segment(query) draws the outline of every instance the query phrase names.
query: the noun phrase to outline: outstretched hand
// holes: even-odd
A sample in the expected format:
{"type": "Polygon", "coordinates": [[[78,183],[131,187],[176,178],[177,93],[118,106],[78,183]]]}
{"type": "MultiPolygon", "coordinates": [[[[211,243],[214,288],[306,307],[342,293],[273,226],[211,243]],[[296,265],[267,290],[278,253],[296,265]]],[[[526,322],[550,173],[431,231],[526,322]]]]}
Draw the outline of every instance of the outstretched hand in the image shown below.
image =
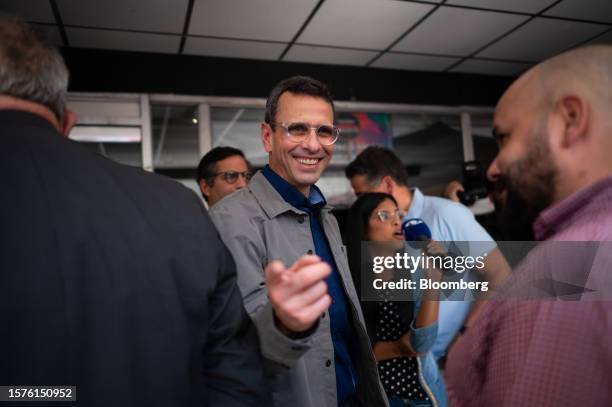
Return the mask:
{"type": "Polygon", "coordinates": [[[331,272],[331,267],[315,255],[306,255],[301,257],[288,269],[279,261],[270,262],[265,270],[266,281],[269,297],[276,316],[279,329],[286,334],[306,331],[312,326],[331,304],[331,298],[327,292],[327,285],[324,280],[331,272]]]}

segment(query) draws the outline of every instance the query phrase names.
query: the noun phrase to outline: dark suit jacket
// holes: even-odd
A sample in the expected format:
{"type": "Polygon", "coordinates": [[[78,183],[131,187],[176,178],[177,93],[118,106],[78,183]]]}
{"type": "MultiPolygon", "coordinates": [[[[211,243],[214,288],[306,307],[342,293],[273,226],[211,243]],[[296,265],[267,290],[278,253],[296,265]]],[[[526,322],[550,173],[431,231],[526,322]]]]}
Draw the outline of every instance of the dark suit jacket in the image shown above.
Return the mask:
{"type": "Polygon", "coordinates": [[[196,195],[173,180],[112,162],[63,137],[46,120],[25,112],[0,111],[0,385],[77,385],[77,404],[91,406],[147,405],[180,406],[200,405],[221,406],[266,405],[256,332],[243,306],[236,282],[235,265],[196,195]]]}

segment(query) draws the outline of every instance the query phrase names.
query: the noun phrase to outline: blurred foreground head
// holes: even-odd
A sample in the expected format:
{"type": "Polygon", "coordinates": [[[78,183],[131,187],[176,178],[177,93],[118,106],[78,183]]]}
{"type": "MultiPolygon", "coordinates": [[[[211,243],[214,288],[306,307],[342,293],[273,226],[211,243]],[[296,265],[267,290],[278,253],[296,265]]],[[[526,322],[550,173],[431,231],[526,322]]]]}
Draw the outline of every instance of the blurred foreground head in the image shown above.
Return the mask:
{"type": "Polygon", "coordinates": [[[69,74],[62,57],[56,49],[50,46],[32,30],[30,26],[22,20],[14,17],[0,16],[0,109],[12,109],[29,110],[46,118],[62,133],[67,134],[74,123],[75,116],[66,109],[66,102],[69,74]]]}
{"type": "MultiPolygon", "coordinates": [[[[524,223],[531,224],[542,210],[561,201],[572,194],[612,174],[612,114],[612,45],[595,45],[571,50],[539,64],[521,76],[504,94],[497,105],[494,121],[494,132],[499,144],[499,152],[488,170],[488,177],[493,181],[502,182],[509,191],[505,205],[506,214],[520,214],[524,223]]],[[[517,224],[521,220],[505,217],[506,222],[517,224]]]]}

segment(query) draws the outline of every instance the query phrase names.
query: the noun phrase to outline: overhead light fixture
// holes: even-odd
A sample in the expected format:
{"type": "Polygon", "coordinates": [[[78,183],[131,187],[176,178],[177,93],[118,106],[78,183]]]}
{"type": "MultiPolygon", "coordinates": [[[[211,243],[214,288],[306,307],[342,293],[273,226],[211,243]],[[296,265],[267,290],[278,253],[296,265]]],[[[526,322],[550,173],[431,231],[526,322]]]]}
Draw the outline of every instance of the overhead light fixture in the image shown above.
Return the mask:
{"type": "Polygon", "coordinates": [[[198,119],[194,117],[193,119],[192,117],[192,123],[194,124],[198,124],[198,119]]]}

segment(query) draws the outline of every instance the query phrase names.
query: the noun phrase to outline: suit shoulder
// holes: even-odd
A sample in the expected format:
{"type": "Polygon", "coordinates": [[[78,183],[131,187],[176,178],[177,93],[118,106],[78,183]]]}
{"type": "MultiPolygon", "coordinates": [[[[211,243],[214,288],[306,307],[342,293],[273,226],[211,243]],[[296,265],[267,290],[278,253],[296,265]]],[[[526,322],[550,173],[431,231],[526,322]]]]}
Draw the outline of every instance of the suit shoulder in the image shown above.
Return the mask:
{"type": "Polygon", "coordinates": [[[248,188],[243,188],[225,197],[218,202],[210,209],[210,213],[213,218],[216,217],[229,215],[236,216],[254,216],[262,211],[261,207],[251,192],[248,188]]]}

